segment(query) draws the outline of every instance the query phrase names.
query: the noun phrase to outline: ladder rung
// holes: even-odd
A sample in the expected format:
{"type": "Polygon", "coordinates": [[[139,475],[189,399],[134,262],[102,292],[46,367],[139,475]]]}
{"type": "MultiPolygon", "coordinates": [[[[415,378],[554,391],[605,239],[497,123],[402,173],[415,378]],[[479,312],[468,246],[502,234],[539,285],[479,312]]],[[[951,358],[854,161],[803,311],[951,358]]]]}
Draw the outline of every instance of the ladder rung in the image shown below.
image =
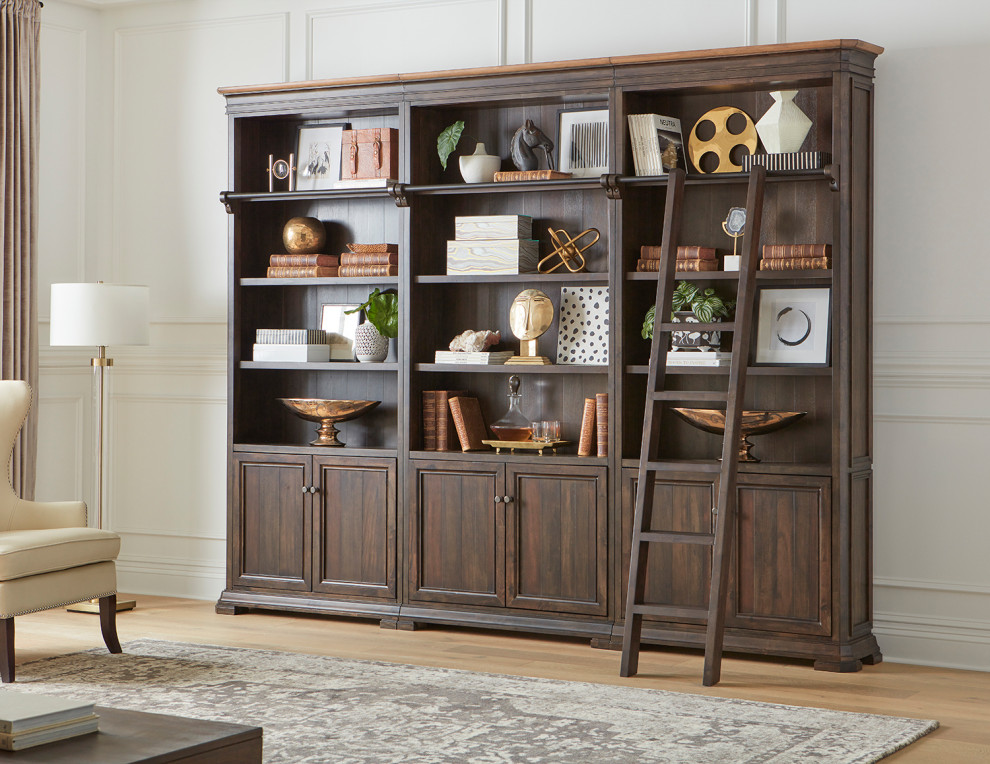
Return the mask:
{"type": "Polygon", "coordinates": [[[655,401],[673,401],[688,402],[695,401],[699,402],[708,401],[723,402],[728,400],[728,392],[719,390],[717,391],[692,391],[670,390],[652,392],[650,398],[655,401]]]}
{"type": "Polygon", "coordinates": [[[686,472],[721,473],[721,463],[716,461],[692,461],[688,462],[681,460],[675,460],[673,461],[647,461],[646,466],[646,471],[657,472],[686,472]]]}
{"type": "Polygon", "coordinates": [[[690,322],[661,322],[659,325],[659,331],[685,331],[690,332],[713,331],[723,331],[730,332],[735,330],[736,322],[714,322],[710,323],[690,322]]]}
{"type": "Polygon", "coordinates": [[[632,606],[633,613],[643,615],[655,616],[673,618],[695,618],[707,620],[708,614],[707,608],[650,604],[637,603],[632,606]]]}
{"type": "Polygon", "coordinates": [[[652,543],[691,544],[697,544],[710,546],[714,544],[715,534],[707,533],[683,532],[655,531],[644,531],[639,534],[640,541],[652,543]]]}

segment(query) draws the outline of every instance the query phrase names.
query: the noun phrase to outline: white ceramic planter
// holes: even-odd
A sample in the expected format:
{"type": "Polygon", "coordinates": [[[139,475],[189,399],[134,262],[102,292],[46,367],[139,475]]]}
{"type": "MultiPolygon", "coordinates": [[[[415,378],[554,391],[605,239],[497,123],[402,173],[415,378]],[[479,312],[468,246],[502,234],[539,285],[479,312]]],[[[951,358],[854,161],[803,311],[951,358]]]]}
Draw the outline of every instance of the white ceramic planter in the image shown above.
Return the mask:
{"type": "Polygon", "coordinates": [[[478,142],[474,154],[459,156],[459,166],[463,179],[468,183],[493,182],[495,174],[501,166],[501,157],[487,154],[484,143],[478,142]]]}
{"type": "Polygon", "coordinates": [[[384,337],[371,322],[366,321],[355,329],[354,353],[359,362],[379,362],[384,361],[388,354],[389,348],[388,338],[384,337]]]}

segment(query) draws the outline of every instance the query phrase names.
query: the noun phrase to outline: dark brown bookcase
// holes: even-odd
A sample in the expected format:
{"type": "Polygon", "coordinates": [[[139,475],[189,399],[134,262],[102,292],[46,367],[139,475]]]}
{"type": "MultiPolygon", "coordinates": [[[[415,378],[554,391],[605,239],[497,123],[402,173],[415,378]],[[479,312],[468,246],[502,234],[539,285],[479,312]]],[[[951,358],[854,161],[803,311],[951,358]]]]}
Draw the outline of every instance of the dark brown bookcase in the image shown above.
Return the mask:
{"type": "MultiPolygon", "coordinates": [[[[223,89],[229,121],[229,190],[221,195],[229,215],[228,449],[229,453],[228,576],[216,610],[229,614],[250,608],[375,617],[392,629],[439,623],[582,636],[605,648],[619,641],[649,349],[639,330],[656,290],[656,274],[634,272],[641,244],[659,244],[668,178],[635,176],[626,117],[648,111],[680,118],[685,134],[702,114],[715,106],[734,105],[756,118],[771,104],[770,90],[797,89],[796,103],[814,122],[803,149],[831,153],[832,165],[815,171],[768,173],[760,243],[824,242],[832,245],[832,270],[759,273],[760,282],[781,286],[827,286],[832,290],[829,367],[750,366],[745,407],[808,412],[796,425],[756,440],[760,463],[741,465],[726,650],[814,659],[816,668],[847,671],[881,659],[872,631],[872,260],[873,64],[881,49],[858,40],[828,41],[432,73],[223,89]],[[509,347],[508,307],[519,290],[539,287],[559,307],[563,286],[608,286],[611,295],[608,366],[459,366],[434,363],[434,353],[464,329],[499,329],[509,347]],[[437,134],[458,118],[492,152],[508,158],[511,133],[529,118],[555,139],[559,113],[566,109],[609,109],[609,171],[600,177],[525,182],[464,184],[453,156],[445,172],[436,155],[437,134]],[[386,188],[268,193],[267,156],[288,156],[300,126],[336,122],[399,129],[400,176],[386,188]],[[321,303],[362,302],[374,287],[397,289],[401,306],[397,362],[255,363],[250,360],[255,328],[316,327],[321,303]],[[459,215],[520,214],[532,216],[542,255],[550,251],[548,228],[599,229],[599,241],[586,253],[587,272],[493,276],[445,275],[446,245],[459,215]],[[574,444],[555,453],[431,452],[423,448],[422,391],[467,390],[478,399],[489,423],[503,413],[508,375],[518,373],[532,414],[562,421],[562,437],[574,444]],[[264,279],[269,254],[281,251],[281,226],[297,214],[318,217],[327,224],[330,253],[350,242],[397,242],[400,247],[399,276],[386,278],[264,279]],[[293,416],[276,397],[381,399],[374,411],[342,426],[345,449],[309,447],[313,426],[293,416]],[[584,399],[608,392],[609,455],[578,457],[576,451],[584,399]]],[[[669,467],[658,480],[654,523],[675,530],[708,531],[716,489],[712,469],[721,441],[673,417],[665,417],[661,452],[669,467]]],[[[729,207],[744,205],[748,175],[688,173],[680,241],[725,250],[732,248],[720,225],[729,207]]],[[[647,596],[654,602],[698,606],[707,600],[710,551],[694,548],[651,555],[647,596]]],[[[646,620],[644,641],[700,647],[705,626],[689,619],[646,620]]],[[[691,389],[724,386],[726,369],[676,368],[667,381],[691,389]]],[[[681,276],[732,294],[737,274],[709,271],[681,276]]],[[[556,360],[557,321],[540,340],[540,353],[556,360]]]]}

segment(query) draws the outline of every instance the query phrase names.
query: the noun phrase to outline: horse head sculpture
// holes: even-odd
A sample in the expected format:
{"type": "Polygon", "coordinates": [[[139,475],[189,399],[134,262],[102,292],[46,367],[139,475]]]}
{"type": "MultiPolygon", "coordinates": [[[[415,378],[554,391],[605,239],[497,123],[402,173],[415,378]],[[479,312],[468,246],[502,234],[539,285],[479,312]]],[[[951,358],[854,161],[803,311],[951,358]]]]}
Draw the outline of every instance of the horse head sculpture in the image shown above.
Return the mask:
{"type": "Polygon", "coordinates": [[[541,148],[546,156],[548,169],[553,169],[552,153],[554,146],[553,142],[528,118],[522,127],[516,130],[512,138],[510,146],[511,160],[519,171],[529,171],[538,169],[539,161],[534,149],[541,148]]]}

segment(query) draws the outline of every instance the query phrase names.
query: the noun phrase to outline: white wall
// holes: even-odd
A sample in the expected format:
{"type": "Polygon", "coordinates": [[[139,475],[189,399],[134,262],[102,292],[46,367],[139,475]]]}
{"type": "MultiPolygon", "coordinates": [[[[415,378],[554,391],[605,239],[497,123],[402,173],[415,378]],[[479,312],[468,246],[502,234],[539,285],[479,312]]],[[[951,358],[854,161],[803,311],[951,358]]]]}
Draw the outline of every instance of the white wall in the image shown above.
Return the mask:
{"type": "MultiPolygon", "coordinates": [[[[990,6],[982,0],[831,0],[697,0],[691,3],[648,0],[287,0],[182,0],[136,3],[125,0],[47,0],[43,13],[42,190],[41,282],[98,279],[151,285],[153,328],[150,348],[116,349],[110,403],[109,525],[125,537],[119,568],[122,590],[215,598],[223,585],[226,216],[216,198],[225,185],[226,122],[217,86],[843,37],[864,39],[887,48],[877,63],[876,142],[875,624],[887,660],[990,669],[990,525],[981,461],[990,451],[989,309],[983,296],[990,271],[985,223],[987,159],[979,127],[990,123],[982,78],[990,67],[990,6]]],[[[92,436],[92,402],[86,353],[42,347],[40,496],[49,498],[92,495],[92,465],[84,455],[92,436]]],[[[42,338],[47,330],[47,294],[42,294],[42,338]]]]}

